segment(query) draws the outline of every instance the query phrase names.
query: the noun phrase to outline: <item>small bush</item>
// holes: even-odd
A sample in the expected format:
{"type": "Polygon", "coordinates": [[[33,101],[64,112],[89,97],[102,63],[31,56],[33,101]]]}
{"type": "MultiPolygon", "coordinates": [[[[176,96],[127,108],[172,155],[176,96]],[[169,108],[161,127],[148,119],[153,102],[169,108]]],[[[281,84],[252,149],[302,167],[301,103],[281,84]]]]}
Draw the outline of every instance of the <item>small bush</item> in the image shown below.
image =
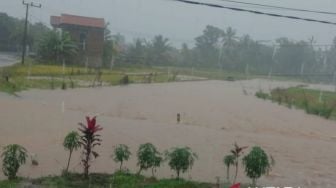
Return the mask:
{"type": "Polygon", "coordinates": [[[183,173],[192,168],[193,165],[195,160],[197,157],[196,153],[192,152],[192,150],[188,147],[185,147],[181,148],[175,148],[170,151],[166,152],[166,156],[169,162],[168,163],[171,169],[175,171],[176,171],[177,179],[181,178],[180,177],[180,173],[182,172],[183,173]]]}
{"type": "Polygon", "coordinates": [[[125,76],[124,75],[120,81],[120,85],[128,85],[129,83],[129,77],[130,76],[126,75],[125,76]]]}
{"type": "Polygon", "coordinates": [[[270,97],[269,94],[265,93],[261,91],[257,91],[259,92],[256,92],[255,96],[258,98],[264,99],[265,100],[269,98],[270,97]]]}
{"type": "Polygon", "coordinates": [[[1,156],[2,158],[2,168],[4,175],[8,177],[9,180],[16,179],[17,177],[16,175],[21,165],[25,164],[26,160],[28,156],[27,154],[27,150],[23,147],[19,145],[15,144],[11,144],[13,145],[8,145],[5,147],[1,156]]]}
{"type": "Polygon", "coordinates": [[[277,99],[278,104],[281,105],[282,103],[282,97],[280,96],[278,96],[277,99]]]}
{"type": "Polygon", "coordinates": [[[230,166],[233,166],[235,163],[235,156],[233,155],[228,155],[224,157],[223,161],[227,169],[227,182],[230,182],[230,166]]]}
{"type": "Polygon", "coordinates": [[[267,155],[264,150],[259,147],[253,147],[249,154],[244,157],[243,159],[243,163],[245,167],[245,172],[248,177],[252,179],[252,182],[253,186],[256,186],[256,182],[261,176],[266,174],[267,173],[268,173],[271,168],[271,164],[267,155]]]}
{"type": "Polygon", "coordinates": [[[69,151],[69,155],[66,168],[64,174],[68,173],[68,171],[72,154],[73,152],[74,151],[80,148],[81,144],[80,142],[80,138],[79,134],[75,131],[71,131],[73,132],[68,133],[64,139],[63,143],[63,147],[67,150],[69,151]]]}
{"type": "Polygon", "coordinates": [[[67,88],[67,86],[65,82],[62,82],[62,88],[61,86],[62,90],[66,90],[67,88]]]}
{"type": "Polygon", "coordinates": [[[137,175],[136,176],[131,174],[122,172],[118,172],[113,175],[112,184],[113,187],[131,188],[137,187],[143,182],[144,182],[145,177],[137,175]]]}
{"type": "Polygon", "coordinates": [[[131,154],[130,150],[129,152],[129,147],[126,145],[121,144],[116,147],[115,147],[114,151],[113,158],[115,162],[120,162],[120,167],[119,169],[121,172],[122,168],[123,162],[128,160],[131,154]]]}
{"type": "Polygon", "coordinates": [[[139,174],[140,174],[142,170],[146,170],[150,168],[152,169],[152,173],[153,177],[154,175],[155,168],[160,166],[163,159],[162,160],[161,154],[152,143],[147,143],[140,145],[140,146],[137,153],[138,161],[137,165],[140,167],[138,173],[139,174]]]}

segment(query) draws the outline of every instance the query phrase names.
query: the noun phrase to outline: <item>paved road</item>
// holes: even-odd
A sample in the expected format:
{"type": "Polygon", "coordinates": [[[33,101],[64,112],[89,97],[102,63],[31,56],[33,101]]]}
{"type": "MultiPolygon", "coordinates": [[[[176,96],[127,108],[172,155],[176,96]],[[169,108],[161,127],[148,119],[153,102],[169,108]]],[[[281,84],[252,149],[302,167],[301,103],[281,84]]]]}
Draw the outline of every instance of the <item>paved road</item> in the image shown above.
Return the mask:
{"type": "Polygon", "coordinates": [[[14,64],[18,62],[18,58],[15,53],[8,53],[0,52],[0,67],[6,66],[14,64]]]}

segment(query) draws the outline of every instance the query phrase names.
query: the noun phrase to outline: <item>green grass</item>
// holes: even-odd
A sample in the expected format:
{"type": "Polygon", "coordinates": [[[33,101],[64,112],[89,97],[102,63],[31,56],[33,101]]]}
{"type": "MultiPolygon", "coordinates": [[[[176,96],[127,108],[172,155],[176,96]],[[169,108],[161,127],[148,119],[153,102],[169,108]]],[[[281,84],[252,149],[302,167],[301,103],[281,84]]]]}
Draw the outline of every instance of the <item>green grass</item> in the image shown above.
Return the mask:
{"type": "MultiPolygon", "coordinates": [[[[54,64],[40,64],[33,59],[27,58],[25,65],[17,64],[11,66],[0,68],[0,91],[14,94],[17,92],[33,88],[40,89],[56,89],[61,88],[63,81],[63,74],[67,88],[72,88],[69,86],[74,85],[74,87],[87,87],[91,86],[97,76],[97,70],[88,68],[69,65],[64,68],[60,65],[54,64]],[[9,83],[4,81],[3,77],[8,75],[10,79],[9,83]]],[[[119,85],[124,75],[129,75],[129,83],[148,83],[148,76],[151,72],[153,74],[151,83],[161,83],[175,81],[174,75],[183,75],[199,77],[210,79],[232,81],[237,80],[257,78],[266,78],[266,75],[251,75],[247,77],[244,73],[238,72],[231,72],[215,69],[198,68],[193,70],[191,68],[175,67],[152,67],[135,65],[129,66],[117,66],[112,69],[100,69],[101,73],[101,80],[105,86],[119,85]]],[[[274,77],[274,79],[279,79],[284,80],[289,78],[278,77],[274,77]]]]}
{"type": "MultiPolygon", "coordinates": [[[[31,59],[27,59],[27,63],[25,65],[17,64],[11,66],[0,68],[0,91],[11,94],[32,88],[41,89],[56,89],[62,87],[63,79],[68,89],[73,85],[75,87],[88,87],[92,85],[97,76],[97,70],[93,69],[87,69],[83,67],[66,67],[63,72],[63,68],[61,65],[47,64],[39,64],[31,59]],[[5,82],[4,76],[9,76],[9,82],[5,82]]],[[[112,70],[108,69],[101,69],[101,80],[105,86],[119,85],[124,75],[129,75],[130,83],[147,83],[149,73],[156,74],[152,78],[151,83],[157,83],[166,82],[172,80],[165,74],[164,74],[157,68],[134,66],[136,67],[117,67],[112,70]]]]}
{"type": "Polygon", "coordinates": [[[0,181],[0,187],[3,188],[14,188],[18,187],[19,184],[21,180],[14,180],[8,181],[10,180],[3,180],[5,181],[0,181]]]}
{"type": "Polygon", "coordinates": [[[327,119],[336,119],[336,92],[324,91],[322,93],[318,90],[311,89],[307,89],[303,87],[290,87],[292,88],[282,89],[278,88],[271,91],[270,95],[261,92],[257,92],[256,95],[259,98],[273,100],[271,101],[276,102],[281,105],[285,105],[290,108],[294,107],[305,110],[309,114],[318,115],[327,119]]]}
{"type": "Polygon", "coordinates": [[[39,187],[44,188],[79,188],[77,187],[84,188],[107,188],[111,187],[116,188],[212,188],[214,184],[205,183],[201,183],[179,179],[181,180],[173,179],[166,179],[158,180],[155,178],[149,178],[132,174],[118,172],[114,174],[91,174],[89,180],[84,180],[82,174],[75,174],[71,173],[66,176],[51,176],[34,179],[30,180],[0,181],[0,188],[16,188],[21,182],[30,183],[39,187]]]}

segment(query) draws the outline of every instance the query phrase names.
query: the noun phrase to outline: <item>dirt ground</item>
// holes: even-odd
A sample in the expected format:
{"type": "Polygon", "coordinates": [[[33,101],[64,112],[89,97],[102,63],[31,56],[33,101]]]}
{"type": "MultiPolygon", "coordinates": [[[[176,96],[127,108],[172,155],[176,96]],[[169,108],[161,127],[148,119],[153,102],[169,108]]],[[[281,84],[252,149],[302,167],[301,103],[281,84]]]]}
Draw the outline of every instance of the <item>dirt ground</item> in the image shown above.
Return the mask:
{"type": "MultiPolygon", "coordinates": [[[[0,147],[13,143],[23,144],[31,154],[37,157],[39,165],[34,167],[28,162],[20,171],[19,175],[29,177],[45,176],[49,174],[59,174],[65,165],[68,154],[62,147],[62,141],[67,132],[78,129],[78,122],[84,122],[85,115],[97,115],[99,124],[105,128],[102,132],[103,143],[101,147],[97,148],[101,156],[95,160],[92,166],[92,171],[105,172],[114,172],[118,167],[111,158],[113,146],[121,143],[129,145],[133,154],[130,161],[126,162],[126,168],[136,171],[136,151],[140,143],[152,142],[162,151],[177,146],[189,146],[197,153],[199,157],[191,171],[183,175],[186,179],[214,182],[218,175],[223,181],[226,176],[226,170],[223,164],[223,156],[229,153],[235,141],[240,145],[252,147],[256,145],[263,147],[276,161],[275,166],[269,176],[261,178],[259,184],[267,186],[286,186],[306,188],[336,188],[336,122],[307,114],[300,110],[292,109],[259,99],[254,96],[255,91],[279,86],[284,87],[293,86],[299,83],[275,82],[270,82],[263,80],[245,81],[228,82],[222,81],[208,81],[159,84],[139,84],[120,87],[98,88],[91,89],[57,90],[33,90],[19,93],[20,97],[15,97],[0,93],[0,147]],[[181,113],[182,120],[181,124],[176,123],[176,113],[181,113]]],[[[174,174],[166,164],[157,170],[157,176],[169,178],[174,174]]],[[[80,151],[77,151],[72,160],[71,170],[81,171],[79,160],[80,151]]],[[[245,175],[240,167],[238,180],[246,183],[250,181],[245,175]]],[[[0,172],[0,179],[4,177],[0,172]]]]}

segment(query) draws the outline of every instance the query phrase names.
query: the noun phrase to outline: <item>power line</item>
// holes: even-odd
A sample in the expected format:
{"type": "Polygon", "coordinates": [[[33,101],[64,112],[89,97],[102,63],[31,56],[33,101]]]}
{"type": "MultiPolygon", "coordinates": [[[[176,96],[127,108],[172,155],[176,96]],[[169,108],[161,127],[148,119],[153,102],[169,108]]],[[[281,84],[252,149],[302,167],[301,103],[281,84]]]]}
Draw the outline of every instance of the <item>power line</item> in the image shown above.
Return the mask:
{"type": "Polygon", "coordinates": [[[304,12],[314,13],[323,14],[332,15],[336,15],[336,12],[331,12],[315,10],[302,9],[286,7],[280,6],[270,5],[254,3],[244,2],[233,0],[219,0],[221,1],[233,3],[240,4],[250,5],[264,7],[269,8],[273,8],[285,10],[291,11],[304,12]]]}
{"type": "Polygon", "coordinates": [[[226,6],[215,4],[199,2],[195,1],[185,0],[171,0],[183,3],[197,5],[206,6],[214,8],[218,8],[227,9],[235,11],[246,12],[256,14],[269,16],[276,17],[280,17],[290,19],[300,20],[304,21],[313,22],[319,23],[332,25],[336,25],[336,22],[327,21],[301,17],[284,15],[280,14],[268,13],[254,10],[238,8],[226,6]]]}

